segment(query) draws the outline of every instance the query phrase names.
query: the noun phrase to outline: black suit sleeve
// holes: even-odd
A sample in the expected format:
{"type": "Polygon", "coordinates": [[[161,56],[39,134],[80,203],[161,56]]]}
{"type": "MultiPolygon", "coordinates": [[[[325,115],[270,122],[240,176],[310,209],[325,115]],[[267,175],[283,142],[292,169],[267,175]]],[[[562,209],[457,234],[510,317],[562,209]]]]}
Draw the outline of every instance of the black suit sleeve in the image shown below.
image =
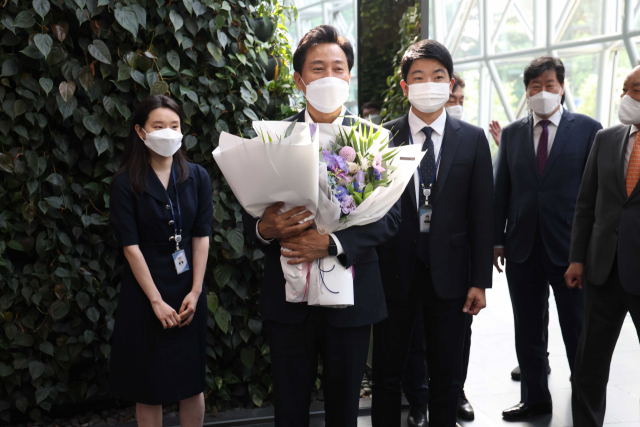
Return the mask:
{"type": "Polygon", "coordinates": [[[256,232],[257,224],[260,218],[254,218],[245,211],[244,208],[241,208],[242,220],[243,220],[245,236],[251,237],[261,248],[265,248],[269,246],[269,243],[264,245],[264,242],[258,237],[256,232]]]}
{"type": "Polygon", "coordinates": [[[361,226],[354,226],[334,233],[343,248],[344,252],[338,259],[347,268],[351,267],[359,255],[385,242],[393,237],[397,232],[399,228],[401,220],[401,198],[396,203],[384,217],[376,222],[361,226]]]}
{"type": "Polygon", "coordinates": [[[468,197],[468,215],[470,248],[471,286],[479,288],[492,288],[493,249],[493,206],[491,199],[493,192],[493,181],[491,155],[488,141],[483,131],[480,131],[477,144],[475,160],[472,173],[470,191],[468,197]]]}
{"type": "Polygon", "coordinates": [[[508,128],[503,130],[495,169],[493,197],[494,211],[493,229],[494,235],[493,242],[494,246],[504,246],[505,242],[505,227],[511,187],[507,153],[508,139],[508,128]]]}
{"type": "Polygon", "coordinates": [[[585,264],[587,250],[595,218],[595,212],[598,187],[598,168],[597,166],[598,154],[602,132],[597,132],[594,143],[588,158],[577,200],[572,229],[569,261],[577,263],[585,264]]]}

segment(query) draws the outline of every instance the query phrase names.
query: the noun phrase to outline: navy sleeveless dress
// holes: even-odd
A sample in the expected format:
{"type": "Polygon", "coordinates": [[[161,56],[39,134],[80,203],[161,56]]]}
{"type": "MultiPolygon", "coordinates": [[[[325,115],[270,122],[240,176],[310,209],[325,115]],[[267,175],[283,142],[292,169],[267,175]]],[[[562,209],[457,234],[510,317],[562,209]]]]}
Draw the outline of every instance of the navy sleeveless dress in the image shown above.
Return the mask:
{"type": "MultiPolygon", "coordinates": [[[[187,326],[163,329],[162,324],[153,311],[150,301],[137,282],[126,259],[123,255],[122,279],[111,344],[109,390],[118,396],[137,403],[152,405],[172,403],[197,395],[205,390],[207,308],[204,284],[192,322],[187,326]]],[[[189,178],[177,185],[183,224],[181,248],[185,250],[190,270],[178,275],[172,257],[176,244],[168,240],[174,233],[169,197],[173,203],[177,220],[177,200],[173,177],[166,191],[153,169],[149,167],[146,191],[137,197],[131,189],[128,176],[125,172],[112,181],[110,203],[110,223],[120,246],[139,245],[154,282],[164,301],[178,312],[185,297],[191,290],[193,282],[192,238],[210,236],[212,232],[213,208],[211,183],[208,174],[201,166],[188,163],[189,178]]]]}

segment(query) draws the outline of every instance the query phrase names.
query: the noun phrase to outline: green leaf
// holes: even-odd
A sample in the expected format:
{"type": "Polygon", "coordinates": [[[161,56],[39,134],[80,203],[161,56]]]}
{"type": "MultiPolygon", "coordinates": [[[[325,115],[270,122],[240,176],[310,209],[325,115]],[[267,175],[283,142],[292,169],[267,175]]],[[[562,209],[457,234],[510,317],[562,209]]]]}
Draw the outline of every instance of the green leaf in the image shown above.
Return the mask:
{"type": "Polygon", "coordinates": [[[259,121],[259,119],[255,112],[250,108],[249,107],[245,107],[243,110],[244,113],[250,120],[255,121],[259,121]]]}
{"type": "Polygon", "coordinates": [[[255,350],[251,348],[246,348],[246,347],[241,350],[241,352],[240,357],[242,362],[247,368],[251,368],[255,362],[255,350]]]}
{"type": "Polygon", "coordinates": [[[260,335],[262,331],[263,326],[262,325],[262,321],[259,319],[249,319],[248,322],[248,326],[251,331],[257,335],[260,335]]]}
{"type": "Polygon", "coordinates": [[[13,24],[15,27],[22,28],[32,28],[35,24],[35,20],[32,15],[29,11],[21,11],[16,17],[13,24]]]}
{"type": "Polygon", "coordinates": [[[39,83],[42,88],[47,94],[48,95],[52,89],[53,87],[53,81],[50,79],[46,78],[42,77],[44,78],[40,78],[39,83]]]}
{"type": "Polygon", "coordinates": [[[227,43],[228,39],[227,35],[223,32],[219,30],[217,32],[217,37],[219,42],[223,49],[224,49],[227,43]]]}
{"type": "Polygon", "coordinates": [[[65,181],[61,175],[57,173],[51,173],[46,179],[46,181],[51,183],[56,186],[64,187],[66,183],[65,182],[65,181]]]}
{"type": "Polygon", "coordinates": [[[83,118],[83,123],[86,128],[90,131],[96,135],[99,135],[103,128],[103,121],[101,117],[97,115],[88,115],[83,118]]]}
{"type": "Polygon", "coordinates": [[[8,154],[2,153],[0,153],[0,169],[6,172],[13,174],[14,172],[14,160],[12,156],[8,154]]]}
{"type": "Polygon", "coordinates": [[[54,320],[59,320],[66,316],[70,309],[69,303],[61,300],[57,300],[52,303],[50,308],[51,312],[51,315],[54,320]]]}
{"type": "Polygon", "coordinates": [[[215,312],[214,317],[216,323],[222,332],[225,334],[228,332],[228,325],[230,320],[230,316],[228,312],[222,307],[218,307],[217,311],[215,312]]]}
{"type": "Polygon", "coordinates": [[[131,76],[133,80],[144,87],[146,82],[145,83],[145,78],[143,73],[137,70],[132,70],[131,72],[131,76]]]}
{"type": "Polygon", "coordinates": [[[36,213],[36,209],[33,201],[31,202],[27,202],[23,203],[22,208],[22,214],[25,219],[30,225],[31,223],[35,217],[36,213]]]}
{"type": "Polygon", "coordinates": [[[239,229],[235,229],[227,232],[227,238],[231,247],[239,253],[243,253],[244,239],[243,233],[239,229]]]}
{"type": "Polygon", "coordinates": [[[176,10],[172,10],[170,13],[170,19],[174,26],[174,30],[177,32],[183,25],[184,22],[182,17],[176,10]]]}
{"type": "Polygon", "coordinates": [[[166,82],[158,80],[151,87],[150,94],[153,95],[165,95],[169,90],[169,86],[166,82]]]}
{"type": "Polygon", "coordinates": [[[210,292],[207,296],[207,304],[208,308],[211,312],[211,313],[215,314],[217,310],[219,305],[219,301],[217,296],[214,292],[210,292]]]}
{"type": "Polygon", "coordinates": [[[54,348],[52,344],[50,342],[46,341],[46,342],[40,344],[39,346],[39,350],[46,354],[53,356],[54,354],[54,348]]]}
{"type": "Polygon", "coordinates": [[[222,51],[215,43],[209,42],[207,44],[207,49],[209,52],[213,57],[216,62],[220,61],[222,57],[222,51]]]}
{"type": "Polygon", "coordinates": [[[15,61],[8,59],[2,63],[2,67],[0,77],[9,77],[14,75],[18,73],[19,69],[18,65],[15,61]]]}
{"type": "Polygon", "coordinates": [[[45,34],[37,34],[34,38],[35,45],[46,59],[51,50],[53,44],[53,40],[49,35],[45,34]]]}
{"type": "Polygon", "coordinates": [[[20,99],[15,102],[14,107],[14,117],[18,117],[20,115],[24,114],[27,110],[27,106],[26,102],[20,99]]]}
{"type": "Polygon", "coordinates": [[[76,295],[76,301],[81,310],[84,310],[88,305],[90,301],[90,298],[88,294],[84,292],[78,292],[76,295]]]}
{"type": "Polygon", "coordinates": [[[37,388],[35,393],[36,399],[36,404],[39,404],[38,405],[44,401],[50,394],[50,388],[48,387],[40,387],[38,388],[37,388]]]}
{"type": "Polygon", "coordinates": [[[225,286],[229,281],[231,277],[231,270],[228,266],[223,264],[218,264],[214,269],[214,278],[217,283],[221,288],[225,286]]]}
{"type": "Polygon", "coordinates": [[[172,50],[168,52],[166,56],[169,63],[174,70],[179,71],[180,69],[180,58],[178,54],[174,51],[172,50]]]}
{"type": "Polygon", "coordinates": [[[91,55],[96,59],[101,62],[107,64],[111,64],[111,55],[108,47],[102,40],[96,39],[92,44],[88,46],[88,50],[91,55]]]}
{"type": "Polygon", "coordinates": [[[39,361],[33,361],[29,363],[29,371],[31,375],[31,378],[34,380],[40,377],[44,372],[45,368],[43,363],[39,361]]]}
{"type": "Polygon", "coordinates": [[[131,33],[135,37],[137,37],[138,27],[138,21],[135,12],[123,8],[121,9],[115,9],[115,17],[117,21],[123,28],[131,33]]]}
{"type": "Polygon", "coordinates": [[[50,4],[48,0],[33,0],[32,4],[35,11],[43,18],[49,13],[50,8],[50,4]]]}
{"type": "Polygon", "coordinates": [[[99,136],[94,139],[94,144],[96,149],[98,153],[99,156],[109,148],[109,141],[107,137],[106,136],[100,137],[99,136]]]}
{"type": "Polygon", "coordinates": [[[24,413],[26,413],[26,410],[28,406],[28,401],[26,397],[21,397],[16,400],[15,404],[18,410],[19,410],[24,413]]]}
{"type": "Polygon", "coordinates": [[[77,100],[74,96],[68,101],[70,102],[65,102],[61,95],[58,93],[56,96],[56,101],[59,109],[64,119],[70,117],[73,113],[77,106],[77,100]]]}
{"type": "Polygon", "coordinates": [[[215,220],[221,223],[223,222],[224,214],[224,209],[221,203],[216,203],[215,202],[213,215],[215,220]]]}
{"type": "Polygon", "coordinates": [[[36,59],[44,58],[42,54],[35,44],[28,46],[20,52],[31,58],[36,59]]]}
{"type": "Polygon", "coordinates": [[[100,313],[95,307],[90,307],[86,312],[87,314],[87,316],[94,324],[95,322],[96,324],[100,317],[100,313]]]}
{"type": "Polygon", "coordinates": [[[46,197],[45,200],[47,203],[55,209],[59,209],[62,207],[63,203],[62,198],[53,196],[49,197],[46,197]]]}

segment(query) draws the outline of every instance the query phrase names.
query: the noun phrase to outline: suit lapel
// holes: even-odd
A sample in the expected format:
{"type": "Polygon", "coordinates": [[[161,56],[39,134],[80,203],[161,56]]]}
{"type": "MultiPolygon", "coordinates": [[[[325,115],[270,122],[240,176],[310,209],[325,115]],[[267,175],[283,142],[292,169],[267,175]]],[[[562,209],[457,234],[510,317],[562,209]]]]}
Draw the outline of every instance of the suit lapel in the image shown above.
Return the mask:
{"type": "Polygon", "coordinates": [[[291,122],[299,122],[304,123],[305,119],[305,113],[306,109],[303,109],[297,114],[284,120],[284,121],[291,122]]]}
{"type": "MultiPolygon", "coordinates": [[[[618,149],[614,151],[617,172],[619,183],[625,199],[627,199],[626,178],[624,171],[624,167],[626,159],[626,151],[628,147],[631,128],[629,125],[623,127],[616,135],[619,144],[618,149]]],[[[633,192],[629,195],[628,199],[634,197],[639,191],[638,185],[636,185],[633,192]]]]}
{"type": "Polygon", "coordinates": [[[536,154],[534,145],[533,132],[533,117],[531,113],[528,117],[521,122],[521,128],[524,135],[526,135],[526,143],[524,148],[526,155],[529,159],[528,163],[529,162],[538,181],[540,180],[540,176],[537,164],[536,154]]]}
{"type": "MultiPolygon", "coordinates": [[[[390,130],[392,139],[389,145],[391,147],[397,147],[410,144],[409,132],[410,132],[408,121],[408,114],[400,118],[397,122],[398,127],[390,130]]],[[[408,191],[415,210],[417,210],[416,190],[415,185],[415,181],[412,176],[412,179],[410,179],[405,191],[408,191]]]]}
{"type": "Polygon", "coordinates": [[[461,136],[459,132],[459,125],[456,120],[447,115],[443,140],[441,149],[442,151],[438,175],[437,176],[436,188],[434,204],[438,202],[437,201],[448,176],[450,170],[461,140],[461,136]]]}
{"type": "MultiPolygon", "coordinates": [[[[145,190],[147,193],[159,201],[164,204],[168,204],[168,197],[167,192],[152,167],[148,165],[147,178],[147,187],[145,190]]],[[[170,178],[169,185],[173,185],[172,182],[172,178],[170,178]]]]}
{"type": "Polygon", "coordinates": [[[575,126],[573,115],[566,110],[564,110],[563,117],[559,124],[548,159],[541,180],[542,183],[550,173],[549,171],[564,148],[571,135],[575,126]]]}

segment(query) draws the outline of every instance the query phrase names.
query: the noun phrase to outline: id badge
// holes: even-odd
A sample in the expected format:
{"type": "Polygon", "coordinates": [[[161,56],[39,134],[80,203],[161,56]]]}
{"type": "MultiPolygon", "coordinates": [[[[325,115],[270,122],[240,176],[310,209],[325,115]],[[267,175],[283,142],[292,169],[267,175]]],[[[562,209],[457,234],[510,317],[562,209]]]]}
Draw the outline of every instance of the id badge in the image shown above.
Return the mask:
{"type": "Polygon", "coordinates": [[[430,225],[432,214],[432,207],[427,205],[422,205],[419,210],[420,232],[423,233],[430,233],[430,225]]]}
{"type": "Polygon", "coordinates": [[[180,250],[174,253],[173,254],[173,258],[176,270],[178,275],[183,273],[189,270],[188,262],[184,250],[180,250]]]}

